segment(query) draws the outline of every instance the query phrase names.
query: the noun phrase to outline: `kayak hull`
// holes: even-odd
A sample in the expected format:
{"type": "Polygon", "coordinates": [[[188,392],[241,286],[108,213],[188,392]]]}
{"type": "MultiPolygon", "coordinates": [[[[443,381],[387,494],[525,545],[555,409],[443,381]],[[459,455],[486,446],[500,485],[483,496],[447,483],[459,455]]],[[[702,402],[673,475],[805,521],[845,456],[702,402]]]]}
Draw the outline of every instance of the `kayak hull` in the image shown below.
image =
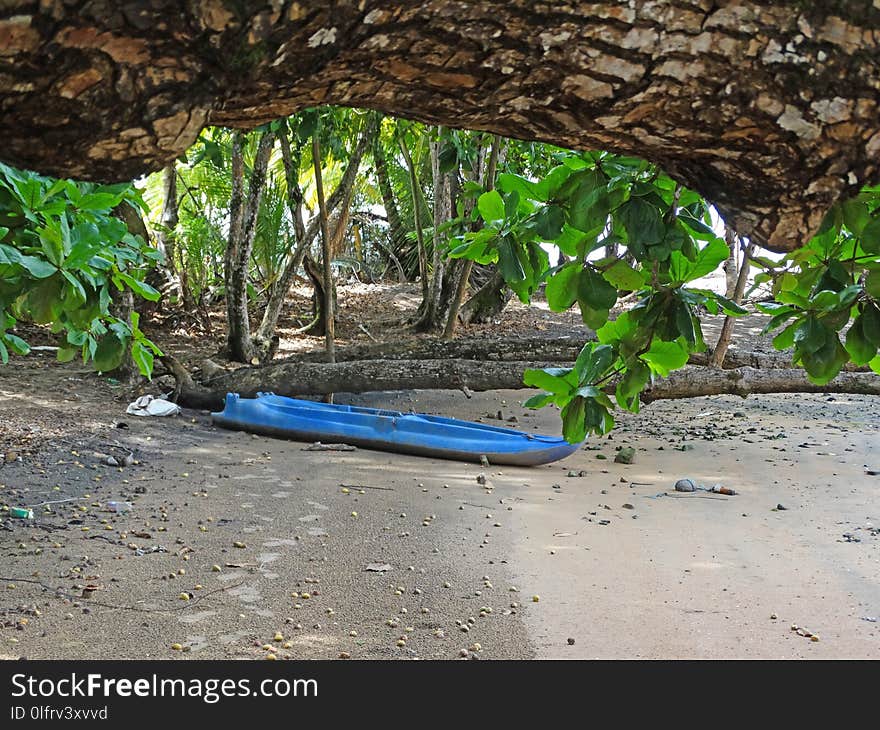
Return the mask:
{"type": "Polygon", "coordinates": [[[582,444],[570,444],[560,437],[532,434],[516,430],[442,417],[344,405],[320,403],[261,393],[251,400],[230,392],[226,398],[224,411],[212,413],[212,420],[218,426],[281,438],[303,441],[341,442],[364,448],[478,463],[484,455],[490,464],[528,466],[550,463],[566,457],[578,450],[582,444]]]}

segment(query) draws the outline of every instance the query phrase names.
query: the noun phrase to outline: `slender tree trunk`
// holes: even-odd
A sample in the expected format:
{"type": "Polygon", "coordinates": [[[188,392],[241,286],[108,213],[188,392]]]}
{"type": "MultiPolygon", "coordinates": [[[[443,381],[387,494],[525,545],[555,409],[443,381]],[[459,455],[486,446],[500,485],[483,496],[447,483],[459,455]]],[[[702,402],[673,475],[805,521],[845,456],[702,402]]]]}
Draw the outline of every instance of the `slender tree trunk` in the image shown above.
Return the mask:
{"type": "MultiPolygon", "coordinates": [[[[725,319],[717,342],[709,362],[710,367],[721,368],[723,364],[732,337],[733,329],[735,325],[735,318],[728,315],[725,319]]],[[[749,260],[754,248],[754,244],[750,242],[743,252],[741,267],[731,297],[737,304],[741,303],[747,282],[749,270],[749,260]]]]}
{"type": "Polygon", "coordinates": [[[388,164],[384,149],[382,145],[381,135],[377,134],[372,140],[372,150],[378,186],[389,227],[389,248],[396,253],[400,251],[406,243],[406,229],[402,221],[399,208],[393,192],[388,169],[388,164]]]}
{"type": "MultiPolygon", "coordinates": [[[[328,213],[324,194],[321,165],[321,154],[319,138],[316,132],[312,139],[312,154],[314,167],[315,181],[318,203],[318,213],[321,231],[323,276],[323,294],[325,346],[329,363],[335,363],[335,315],[333,299],[332,257],[331,242],[328,221],[328,213]]],[[[328,397],[332,400],[332,391],[328,397]]]]}
{"type": "Polygon", "coordinates": [[[427,300],[424,304],[420,318],[415,325],[416,329],[422,331],[436,331],[443,321],[444,284],[447,280],[442,237],[440,229],[444,223],[451,219],[453,207],[452,173],[441,173],[439,157],[440,143],[432,140],[430,147],[434,193],[433,218],[433,245],[431,274],[427,300]]]}
{"type": "Polygon", "coordinates": [[[738,250],[740,246],[739,238],[734,230],[727,226],[725,228],[725,238],[729,251],[729,256],[723,265],[726,281],[726,291],[725,296],[732,299],[737,285],[738,277],[738,250]]]}
{"type": "Polygon", "coordinates": [[[429,297],[429,278],[427,252],[424,237],[424,228],[421,216],[421,188],[418,181],[417,171],[413,159],[404,139],[400,135],[399,144],[408,170],[412,200],[419,266],[419,273],[423,302],[427,302],[429,297]]]}
{"type": "MultiPolygon", "coordinates": [[[[292,249],[286,258],[282,270],[272,286],[260,326],[254,338],[262,345],[272,342],[283,305],[297,271],[303,262],[303,257],[310,248],[320,229],[319,217],[313,218],[307,227],[303,221],[303,196],[298,181],[299,159],[292,152],[286,132],[282,131],[280,138],[288,190],[288,207],[294,222],[296,238],[292,249]]],[[[329,215],[342,205],[349,207],[360,165],[374,135],[378,133],[380,119],[379,115],[369,118],[361,133],[338,186],[329,197],[326,203],[329,215]]]]}
{"type": "MultiPolygon", "coordinates": [[[[446,324],[443,335],[444,339],[451,340],[454,336],[459,317],[459,313],[470,279],[474,263],[472,259],[466,259],[459,277],[457,286],[451,302],[446,324]]],[[[500,136],[494,134],[483,185],[486,191],[494,190],[495,180],[499,153],[499,149],[502,143],[500,136]]]]}
{"type": "Polygon", "coordinates": [[[256,356],[249,323],[247,285],[250,259],[268,163],[275,137],[272,131],[266,130],[260,137],[249,182],[246,202],[244,198],[244,165],[242,149],[242,134],[237,132],[233,139],[233,177],[229,240],[227,248],[226,267],[226,288],[228,329],[227,342],[230,359],[241,362],[251,362],[256,356]]]}

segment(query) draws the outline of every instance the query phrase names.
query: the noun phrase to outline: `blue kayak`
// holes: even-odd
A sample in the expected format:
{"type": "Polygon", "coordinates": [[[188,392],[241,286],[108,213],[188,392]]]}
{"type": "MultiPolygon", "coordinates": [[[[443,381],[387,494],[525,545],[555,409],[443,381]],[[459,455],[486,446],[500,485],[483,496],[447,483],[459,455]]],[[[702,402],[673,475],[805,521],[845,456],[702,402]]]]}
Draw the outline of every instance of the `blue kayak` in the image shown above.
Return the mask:
{"type": "Polygon", "coordinates": [[[253,400],[230,392],[226,397],[224,411],[212,413],[212,421],[221,427],[302,441],[340,442],[373,449],[449,459],[478,462],[483,455],[491,464],[528,465],[546,464],[566,457],[579,449],[582,444],[570,444],[560,437],[525,433],[520,431],[443,417],[345,405],[328,404],[260,393],[253,400]]]}

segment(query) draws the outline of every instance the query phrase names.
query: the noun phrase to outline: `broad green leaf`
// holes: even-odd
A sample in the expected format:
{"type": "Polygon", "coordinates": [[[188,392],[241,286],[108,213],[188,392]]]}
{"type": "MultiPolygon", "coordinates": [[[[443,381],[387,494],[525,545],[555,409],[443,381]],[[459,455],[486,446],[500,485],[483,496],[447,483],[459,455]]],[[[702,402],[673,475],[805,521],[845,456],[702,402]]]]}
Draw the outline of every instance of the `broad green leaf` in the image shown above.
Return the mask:
{"type": "Polygon", "coordinates": [[[565,215],[563,209],[557,205],[550,205],[541,209],[534,221],[534,228],[536,233],[542,240],[549,241],[555,241],[561,234],[565,220],[565,215]]]}
{"type": "Polygon", "coordinates": [[[569,443],[580,443],[586,438],[587,432],[587,426],[585,420],[587,399],[576,395],[562,410],[563,436],[569,443]]]}
{"type": "Polygon", "coordinates": [[[676,342],[666,342],[655,339],[647,352],[641,355],[641,359],[648,364],[653,371],[663,377],[667,377],[671,371],[682,368],[687,362],[689,355],[687,351],[676,342]]]}
{"type": "Polygon", "coordinates": [[[504,202],[497,190],[492,190],[482,194],[478,200],[478,209],[482,218],[487,224],[498,220],[503,220],[505,216],[505,211],[504,202]]]}
{"type": "Polygon", "coordinates": [[[615,263],[602,274],[605,279],[618,289],[631,291],[640,289],[645,283],[645,275],[631,266],[625,261],[621,259],[615,263]]]}
{"type": "Polygon", "coordinates": [[[161,293],[145,282],[138,280],[127,274],[120,272],[119,277],[137,294],[143,298],[152,301],[157,301],[161,298],[161,293]]]}
{"type": "Polygon", "coordinates": [[[877,345],[867,339],[863,330],[863,324],[864,320],[863,316],[859,316],[853,322],[846,334],[846,342],[845,347],[853,363],[857,365],[864,365],[874,358],[877,352],[877,345]]]}
{"type": "Polygon", "coordinates": [[[525,280],[526,276],[525,272],[513,244],[508,239],[502,239],[497,243],[499,269],[506,282],[510,283],[521,282],[525,280]]]}
{"type": "Polygon", "coordinates": [[[875,304],[870,302],[865,304],[861,316],[863,334],[867,340],[878,347],[880,347],[880,308],[875,304]]]}
{"type": "Polygon", "coordinates": [[[595,310],[608,310],[616,304],[618,290],[604,278],[594,269],[589,265],[580,271],[577,293],[578,300],[595,310]]]}
{"type": "Polygon", "coordinates": [[[523,402],[523,407],[536,409],[537,408],[541,408],[553,402],[554,398],[554,394],[542,393],[532,396],[523,402]]]}
{"type": "Polygon", "coordinates": [[[96,370],[100,372],[110,372],[117,368],[121,363],[126,350],[126,344],[119,339],[115,334],[110,333],[101,338],[93,354],[93,363],[96,370]]]}
{"type": "Polygon", "coordinates": [[[572,388],[571,384],[565,379],[565,375],[570,373],[571,369],[528,369],[524,372],[523,379],[523,383],[528,386],[542,389],[556,395],[564,394],[570,392],[572,388]]]}
{"type": "Polygon", "coordinates": [[[545,294],[549,308],[553,311],[560,312],[565,311],[571,307],[578,297],[578,286],[581,263],[568,263],[547,280],[545,294]]]}
{"type": "Polygon", "coordinates": [[[57,352],[56,359],[59,363],[65,363],[73,360],[79,352],[79,348],[74,348],[60,347],[57,352]]]}

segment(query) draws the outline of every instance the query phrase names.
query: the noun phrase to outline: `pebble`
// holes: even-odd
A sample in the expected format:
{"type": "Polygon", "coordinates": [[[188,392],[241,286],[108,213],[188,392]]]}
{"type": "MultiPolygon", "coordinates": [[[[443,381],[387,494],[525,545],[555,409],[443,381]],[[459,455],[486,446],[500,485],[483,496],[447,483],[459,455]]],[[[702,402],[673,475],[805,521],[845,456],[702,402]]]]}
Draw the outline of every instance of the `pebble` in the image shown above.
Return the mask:
{"type": "Polygon", "coordinates": [[[576,643],[574,638],[568,638],[567,640],[567,644],[570,646],[575,644],[576,643]]]}
{"type": "Polygon", "coordinates": [[[532,602],[534,602],[536,603],[540,601],[540,596],[538,595],[533,595],[532,598],[532,602]]]}

